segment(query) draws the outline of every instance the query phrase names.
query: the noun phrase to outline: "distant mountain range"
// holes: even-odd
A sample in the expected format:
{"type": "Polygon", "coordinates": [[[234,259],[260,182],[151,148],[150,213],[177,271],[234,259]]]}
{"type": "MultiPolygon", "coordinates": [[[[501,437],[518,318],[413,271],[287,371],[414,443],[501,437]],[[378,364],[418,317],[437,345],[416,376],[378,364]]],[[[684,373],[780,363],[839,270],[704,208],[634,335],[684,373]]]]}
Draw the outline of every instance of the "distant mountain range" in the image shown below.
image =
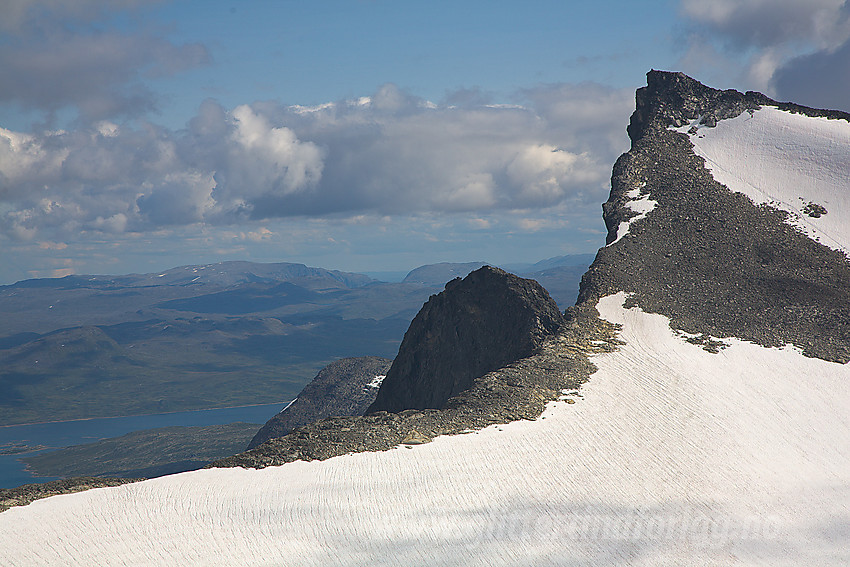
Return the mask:
{"type": "MultiPolygon", "coordinates": [[[[0,288],[0,406],[0,425],[119,415],[130,415],[289,401],[324,365],[341,358],[365,354],[393,358],[407,326],[422,304],[452,278],[484,263],[427,265],[412,271],[402,283],[381,282],[364,275],[284,263],[225,262],[216,264],[184,266],[157,273],[114,276],[69,276],[62,278],[26,280],[0,288]]],[[[540,276],[542,284],[551,284],[555,298],[568,304],[576,299],[580,277],[591,257],[581,254],[545,261],[562,266],[540,276]]]]}
{"type": "Polygon", "coordinates": [[[362,275],[330,271],[293,264],[228,263],[182,267],[160,273],[122,276],[73,276],[57,279],[28,280],[0,288],[0,424],[139,414],[276,402],[291,399],[318,369],[335,359],[365,352],[393,357],[407,324],[423,301],[436,290],[417,285],[380,283],[362,275]]]}

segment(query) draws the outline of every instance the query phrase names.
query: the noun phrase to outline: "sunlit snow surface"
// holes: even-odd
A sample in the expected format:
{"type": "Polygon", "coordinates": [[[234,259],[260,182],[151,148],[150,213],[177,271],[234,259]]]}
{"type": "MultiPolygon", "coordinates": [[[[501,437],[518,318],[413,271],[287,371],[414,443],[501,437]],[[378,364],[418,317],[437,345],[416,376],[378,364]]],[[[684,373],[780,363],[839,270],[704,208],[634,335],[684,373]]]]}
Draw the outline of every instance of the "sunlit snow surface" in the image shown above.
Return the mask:
{"type": "Polygon", "coordinates": [[[385,375],[376,375],[371,382],[370,382],[364,387],[369,388],[379,388],[381,384],[386,377],[385,375]]]}
{"type": "Polygon", "coordinates": [[[769,349],[735,340],[717,355],[674,336],[665,317],[622,308],[624,293],[604,298],[598,305],[603,318],[623,324],[621,350],[593,357],[599,370],[574,398],[575,403],[552,402],[541,419],[491,427],[478,433],[438,438],[430,444],[384,452],[348,455],[321,462],[298,462],[262,470],[222,469],[191,472],[124,486],[50,498],[0,514],[0,564],[5,565],[608,565],[850,565],[850,367],[805,357],[792,348],[769,349]]]}
{"type": "Polygon", "coordinates": [[[780,110],[775,107],[765,107],[750,114],[746,112],[733,119],[719,121],[715,127],[700,126],[697,120],[676,130],[688,134],[698,156],[703,157],[714,178],[734,191],[746,194],[757,204],[768,203],[790,213],[789,222],[829,247],[850,253],[850,172],[850,123],[845,120],[815,118],[780,110]],[[809,202],[824,206],[829,213],[813,219],[802,211],[809,202]]]}
{"type": "Polygon", "coordinates": [[[641,191],[642,187],[627,191],[626,196],[629,200],[625,202],[625,206],[637,214],[626,221],[621,222],[618,227],[617,236],[611,244],[615,243],[622,239],[628,233],[631,223],[643,218],[657,206],[657,202],[650,199],[648,194],[641,196],[641,191]]]}

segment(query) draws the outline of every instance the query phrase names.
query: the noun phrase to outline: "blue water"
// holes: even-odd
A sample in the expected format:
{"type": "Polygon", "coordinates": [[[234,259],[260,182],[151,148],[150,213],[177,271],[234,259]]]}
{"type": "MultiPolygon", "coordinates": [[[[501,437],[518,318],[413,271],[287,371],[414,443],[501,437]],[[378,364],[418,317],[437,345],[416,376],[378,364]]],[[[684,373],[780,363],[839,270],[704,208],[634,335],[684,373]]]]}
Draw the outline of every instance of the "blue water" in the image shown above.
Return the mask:
{"type": "MultiPolygon", "coordinates": [[[[93,442],[101,439],[123,435],[134,431],[171,426],[202,426],[240,422],[263,424],[283,408],[287,403],[272,404],[138,416],[93,419],[12,426],[0,426],[0,448],[9,444],[43,445],[52,449],[93,442]]],[[[34,477],[25,470],[25,465],[17,459],[24,456],[31,456],[50,449],[23,454],[11,455],[0,455],[0,488],[13,488],[23,484],[55,480],[55,477],[34,477]]]]}

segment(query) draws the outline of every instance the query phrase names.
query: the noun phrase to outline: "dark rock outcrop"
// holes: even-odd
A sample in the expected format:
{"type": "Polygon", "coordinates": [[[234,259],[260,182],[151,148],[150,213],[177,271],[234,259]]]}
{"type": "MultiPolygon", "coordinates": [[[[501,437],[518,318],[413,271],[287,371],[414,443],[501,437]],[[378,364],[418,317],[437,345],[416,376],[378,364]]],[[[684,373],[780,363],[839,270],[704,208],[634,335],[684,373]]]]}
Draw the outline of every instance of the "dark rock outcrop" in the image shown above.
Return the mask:
{"type": "Polygon", "coordinates": [[[698,118],[708,126],[764,105],[811,116],[850,120],[847,113],[818,110],[774,101],[760,94],[713,90],[682,74],[653,71],[648,74],[648,86],[637,91],[637,106],[628,129],[632,142],[631,150],[619,158],[613,169],[611,198],[603,206],[609,245],[601,249],[582,281],[579,302],[594,305],[598,298],[620,291],[632,293],[629,304],[670,317],[672,327],[704,336],[743,338],[765,346],[797,345],[806,355],[839,362],[850,361],[850,264],[842,253],[815,242],[784,221],[787,213],[765,205],[758,206],[742,194],[733,192],[713,179],[702,158],[695,155],[688,136],[670,129],[698,118]],[[647,216],[632,223],[627,236],[615,242],[620,223],[636,215],[626,205],[629,191],[637,191],[658,204],[647,216]]]}
{"type": "Polygon", "coordinates": [[[578,393],[578,389],[596,369],[587,356],[593,353],[613,351],[619,343],[614,325],[598,319],[593,309],[574,308],[568,321],[558,334],[547,338],[536,353],[477,378],[469,389],[450,399],[442,409],[406,410],[397,413],[379,412],[365,416],[328,418],[298,429],[283,437],[272,439],[248,451],[213,463],[210,467],[231,467],[262,468],[299,460],[321,460],[354,452],[390,450],[400,445],[419,445],[439,435],[463,434],[489,426],[524,419],[534,420],[539,416],[548,402],[558,399],[565,392],[578,393]]]}
{"type": "Polygon", "coordinates": [[[300,460],[320,460],[353,452],[388,450],[398,446],[425,444],[436,436],[460,434],[521,419],[537,419],[547,402],[558,399],[566,391],[575,392],[595,369],[588,357],[589,353],[611,351],[619,345],[614,325],[598,319],[595,309],[584,307],[571,308],[569,320],[561,314],[544,289],[536,281],[523,279],[495,268],[485,267],[447,285],[445,292],[431,297],[414,320],[381,387],[382,392],[395,371],[402,396],[390,400],[430,401],[434,406],[390,412],[381,410],[363,416],[326,418],[266,442],[243,453],[212,463],[210,467],[245,467],[260,468],[300,460]],[[434,373],[418,371],[417,363],[434,373]]]}
{"type": "Polygon", "coordinates": [[[299,394],[293,402],[272,418],[259,430],[248,445],[249,450],[273,438],[281,437],[298,428],[331,416],[361,416],[374,401],[381,381],[386,375],[392,361],[385,358],[368,356],[341,359],[326,366],[317,375],[299,394]]]}
{"type": "Polygon", "coordinates": [[[471,387],[475,379],[517,360],[530,356],[541,347],[545,339],[558,331],[565,321],[556,304],[536,281],[524,279],[496,268],[485,266],[471,273],[466,278],[451,280],[443,292],[430,298],[413,320],[399,348],[399,352],[367,413],[380,411],[397,412],[408,409],[442,408],[449,399],[471,387]]]}

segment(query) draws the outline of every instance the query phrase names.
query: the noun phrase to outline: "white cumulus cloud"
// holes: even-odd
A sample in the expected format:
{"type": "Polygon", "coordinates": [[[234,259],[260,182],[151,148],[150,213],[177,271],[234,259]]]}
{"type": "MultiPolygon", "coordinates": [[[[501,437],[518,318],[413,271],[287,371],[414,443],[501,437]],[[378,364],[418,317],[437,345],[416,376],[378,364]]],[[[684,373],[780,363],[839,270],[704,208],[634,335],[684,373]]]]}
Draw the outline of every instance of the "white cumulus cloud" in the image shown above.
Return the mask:
{"type": "Polygon", "coordinates": [[[146,123],[133,127],[102,120],[72,131],[25,133],[0,130],[0,231],[13,238],[48,238],[58,240],[82,230],[107,233],[134,232],[199,223],[210,226],[257,223],[265,219],[292,217],[312,218],[501,211],[536,209],[567,203],[596,206],[606,198],[611,164],[626,147],[624,128],[632,106],[631,94],[592,85],[551,85],[519,94],[523,104],[450,106],[428,103],[391,85],[383,85],[373,96],[319,105],[308,110],[269,102],[241,105],[229,111],[213,100],[205,101],[184,130],[172,131],[146,123]]]}
{"type": "Polygon", "coordinates": [[[288,195],[313,187],[320,181],[323,164],[323,150],[314,143],[300,141],[292,130],[284,126],[272,126],[264,116],[258,114],[249,106],[243,105],[236,108],[231,114],[231,143],[227,149],[226,166],[215,170],[216,185],[212,193],[218,207],[225,213],[245,213],[257,218],[280,216],[288,195]]]}
{"type": "Polygon", "coordinates": [[[586,154],[576,154],[548,145],[537,145],[523,148],[508,165],[506,170],[508,177],[519,189],[519,195],[530,203],[544,206],[557,203],[564,199],[570,189],[579,190],[583,187],[593,187],[599,185],[603,178],[603,172],[594,166],[591,157],[586,154]]]}

